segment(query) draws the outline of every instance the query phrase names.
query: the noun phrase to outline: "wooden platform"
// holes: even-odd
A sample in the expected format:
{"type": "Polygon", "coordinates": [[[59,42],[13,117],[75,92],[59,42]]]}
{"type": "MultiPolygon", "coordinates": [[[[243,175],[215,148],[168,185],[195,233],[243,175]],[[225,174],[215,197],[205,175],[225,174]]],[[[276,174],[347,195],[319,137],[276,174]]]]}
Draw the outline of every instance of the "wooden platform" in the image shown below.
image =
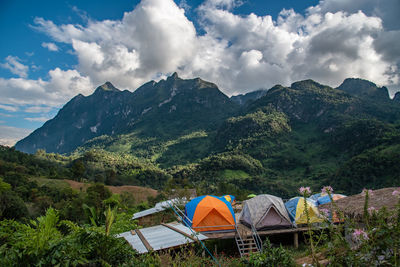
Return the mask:
{"type": "MultiPolygon", "coordinates": [[[[261,236],[268,236],[282,234],[293,234],[293,243],[296,248],[298,247],[298,234],[304,232],[308,231],[308,227],[304,226],[294,228],[274,229],[261,231],[257,231],[258,235],[261,236]]],[[[233,231],[231,232],[222,232],[202,233],[210,239],[231,239],[235,238],[235,232],[233,231]]],[[[247,231],[249,235],[250,233],[251,235],[251,229],[244,225],[239,222],[239,212],[234,215],[236,216],[237,228],[241,231],[247,231]]],[[[312,227],[312,230],[321,230],[324,228],[318,227],[312,227]]]]}
{"type": "MultiPolygon", "coordinates": [[[[299,233],[305,232],[308,231],[308,227],[300,227],[298,228],[278,229],[274,230],[258,231],[259,236],[266,236],[282,234],[293,234],[293,244],[297,249],[298,247],[299,233]]],[[[216,232],[212,233],[203,233],[204,235],[208,237],[208,239],[231,239],[235,238],[235,232],[215,233],[216,232]]],[[[313,230],[320,230],[323,228],[313,228],[313,230]]]]}
{"type": "MultiPolygon", "coordinates": [[[[299,228],[277,229],[275,230],[258,231],[259,236],[266,236],[279,234],[296,233],[308,231],[308,227],[301,227],[299,228]]],[[[203,234],[210,238],[208,239],[229,239],[234,238],[235,234],[235,232],[222,232],[218,233],[214,232],[215,233],[205,233],[203,234]]]]}

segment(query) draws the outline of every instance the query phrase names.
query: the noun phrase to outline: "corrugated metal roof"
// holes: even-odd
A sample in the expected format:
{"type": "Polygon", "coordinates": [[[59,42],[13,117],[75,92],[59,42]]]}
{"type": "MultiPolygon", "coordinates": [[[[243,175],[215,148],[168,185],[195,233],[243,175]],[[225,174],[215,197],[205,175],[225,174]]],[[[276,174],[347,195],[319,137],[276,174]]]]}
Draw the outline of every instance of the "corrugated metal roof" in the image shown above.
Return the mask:
{"type": "Polygon", "coordinates": [[[137,234],[133,235],[132,234],[131,232],[125,232],[116,236],[119,237],[117,238],[121,237],[125,238],[130,245],[137,251],[142,254],[143,253],[147,253],[148,251],[142,242],[137,234]]]}
{"type": "MultiPolygon", "coordinates": [[[[139,230],[143,235],[147,241],[154,250],[159,250],[179,246],[185,244],[195,242],[186,236],[167,227],[162,225],[155,226],[141,229],[139,230]]],[[[116,237],[123,237],[129,242],[132,247],[140,253],[144,253],[148,252],[140,239],[137,234],[133,235],[129,231],[124,233],[120,234],[116,237]]],[[[176,222],[167,224],[189,235],[193,235],[192,234],[191,230],[187,227],[179,223],[176,222]]],[[[196,239],[204,240],[209,238],[207,236],[200,234],[196,234],[195,240],[196,239]]]]}
{"type": "Polygon", "coordinates": [[[184,204],[187,202],[186,198],[177,198],[173,199],[157,203],[155,206],[155,207],[133,214],[132,220],[133,219],[137,219],[146,216],[163,211],[166,209],[170,208],[170,205],[177,205],[184,204]]]}

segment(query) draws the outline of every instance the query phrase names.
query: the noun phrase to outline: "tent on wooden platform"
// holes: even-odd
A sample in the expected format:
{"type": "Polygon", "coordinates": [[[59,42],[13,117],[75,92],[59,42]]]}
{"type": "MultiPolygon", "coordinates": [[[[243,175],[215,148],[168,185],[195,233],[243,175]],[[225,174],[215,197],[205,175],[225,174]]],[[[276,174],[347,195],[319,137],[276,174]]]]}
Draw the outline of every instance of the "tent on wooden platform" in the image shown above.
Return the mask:
{"type": "Polygon", "coordinates": [[[293,226],[290,220],[289,216],[282,199],[278,197],[267,194],[263,194],[254,197],[248,200],[244,201],[242,211],[239,217],[240,222],[245,225],[250,227],[253,226],[258,230],[276,229],[283,228],[288,228],[293,226]]]}
{"type": "Polygon", "coordinates": [[[185,223],[191,227],[194,230],[198,232],[221,231],[231,231],[235,230],[236,219],[231,203],[224,197],[213,196],[209,195],[205,195],[196,198],[192,200],[185,205],[185,223]]]}
{"type": "MultiPolygon", "coordinates": [[[[331,199],[328,194],[324,193],[317,193],[319,194],[315,194],[311,196],[310,195],[310,199],[314,200],[316,202],[317,206],[332,202],[331,201],[331,199]]],[[[331,195],[331,196],[334,202],[342,198],[346,197],[346,195],[340,194],[335,194],[337,193],[331,195]]]]}
{"type": "MultiPolygon", "coordinates": [[[[305,206],[305,201],[304,197],[295,197],[288,200],[285,204],[286,208],[292,221],[298,225],[301,224],[306,224],[307,222],[307,218],[305,206]]],[[[307,198],[307,201],[306,199],[308,213],[309,215],[310,223],[319,223],[324,221],[324,218],[319,214],[319,210],[317,209],[317,205],[315,201],[311,199],[307,198]]]]}
{"type": "Polygon", "coordinates": [[[235,204],[236,200],[235,196],[231,195],[223,195],[225,196],[221,196],[224,198],[233,205],[235,204]]]}

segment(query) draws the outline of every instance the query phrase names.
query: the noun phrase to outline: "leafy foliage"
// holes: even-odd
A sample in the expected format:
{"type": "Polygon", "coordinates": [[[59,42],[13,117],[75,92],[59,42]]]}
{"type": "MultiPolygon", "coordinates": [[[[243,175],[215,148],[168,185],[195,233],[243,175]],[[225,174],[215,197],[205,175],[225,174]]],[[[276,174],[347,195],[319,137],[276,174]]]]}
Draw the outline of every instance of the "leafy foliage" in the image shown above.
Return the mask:
{"type": "Polygon", "coordinates": [[[379,188],[397,186],[400,181],[400,167],[399,163],[400,153],[400,144],[388,146],[381,145],[366,151],[352,158],[344,165],[339,169],[333,180],[335,185],[340,189],[350,193],[358,193],[364,188],[379,188]]]}
{"type": "Polygon", "coordinates": [[[273,247],[268,238],[267,238],[263,245],[263,251],[260,253],[251,254],[248,260],[244,260],[247,266],[252,266],[256,267],[261,266],[275,266],[280,267],[280,266],[284,267],[289,266],[296,266],[294,261],[292,257],[289,252],[280,245],[279,247],[273,247]]]}
{"type": "Polygon", "coordinates": [[[0,221],[0,265],[4,266],[25,265],[71,265],[90,264],[117,265],[130,261],[134,255],[133,251],[127,243],[120,239],[115,238],[106,234],[102,229],[90,227],[80,227],[68,221],[59,221],[57,212],[51,208],[47,210],[46,215],[38,218],[28,224],[23,224],[15,221],[9,220],[0,221]]]}

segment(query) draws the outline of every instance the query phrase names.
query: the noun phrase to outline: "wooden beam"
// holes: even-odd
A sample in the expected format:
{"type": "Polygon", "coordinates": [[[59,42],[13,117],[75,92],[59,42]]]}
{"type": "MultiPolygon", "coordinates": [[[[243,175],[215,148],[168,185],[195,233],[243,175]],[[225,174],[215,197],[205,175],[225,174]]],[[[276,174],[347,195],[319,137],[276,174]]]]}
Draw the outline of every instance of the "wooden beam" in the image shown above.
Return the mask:
{"type": "Polygon", "coordinates": [[[144,245],[148,251],[152,251],[153,249],[146,239],[140,231],[141,230],[137,229],[135,231],[144,245]]]}
{"type": "Polygon", "coordinates": [[[160,224],[174,231],[179,233],[192,240],[195,242],[199,241],[198,240],[192,236],[172,226],[164,223],[162,223],[160,224]]]}
{"type": "MultiPolygon", "coordinates": [[[[261,236],[277,235],[282,234],[298,233],[306,231],[308,231],[308,227],[301,227],[299,228],[294,228],[280,229],[272,230],[258,231],[258,235],[261,236]]],[[[233,232],[215,233],[202,233],[205,235],[209,238],[212,239],[227,239],[234,238],[235,234],[235,232],[231,231],[233,232]]],[[[312,231],[325,229],[326,228],[320,227],[316,227],[311,230],[314,230],[312,231]]]]}
{"type": "Polygon", "coordinates": [[[295,232],[294,235],[294,244],[295,248],[298,248],[299,244],[298,239],[298,232],[295,232]]]}

